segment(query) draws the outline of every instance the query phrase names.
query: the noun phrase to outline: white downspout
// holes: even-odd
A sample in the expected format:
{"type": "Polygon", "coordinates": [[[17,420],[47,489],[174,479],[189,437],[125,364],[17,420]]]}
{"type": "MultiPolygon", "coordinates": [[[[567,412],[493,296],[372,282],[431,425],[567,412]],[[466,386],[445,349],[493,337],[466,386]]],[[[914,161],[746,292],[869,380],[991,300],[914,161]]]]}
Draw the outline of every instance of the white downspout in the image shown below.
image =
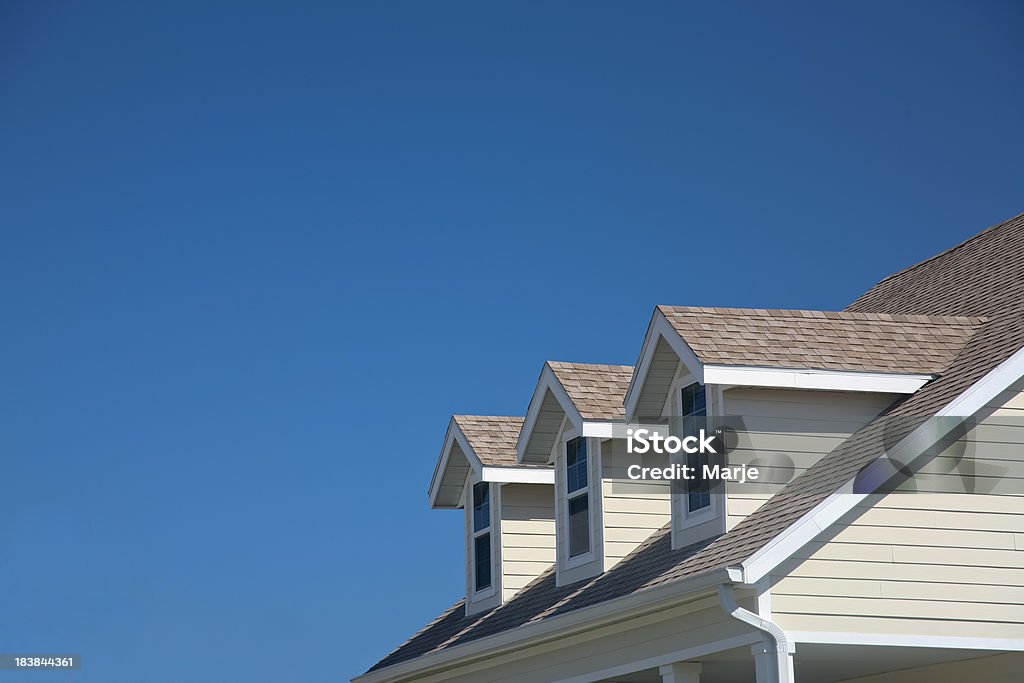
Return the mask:
{"type": "Polygon", "coordinates": [[[738,605],[731,584],[720,584],[718,588],[719,599],[722,609],[732,617],[745,623],[764,633],[774,643],[775,659],[771,680],[780,683],[795,683],[792,661],[792,654],[795,650],[794,644],[789,641],[784,630],[773,622],[738,605]]]}

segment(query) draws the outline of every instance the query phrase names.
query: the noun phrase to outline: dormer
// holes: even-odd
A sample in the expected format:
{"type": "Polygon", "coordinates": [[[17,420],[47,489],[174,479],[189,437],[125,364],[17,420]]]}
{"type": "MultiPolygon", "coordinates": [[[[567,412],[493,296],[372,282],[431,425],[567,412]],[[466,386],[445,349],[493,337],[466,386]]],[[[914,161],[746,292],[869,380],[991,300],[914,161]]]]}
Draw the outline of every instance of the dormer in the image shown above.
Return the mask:
{"type": "Polygon", "coordinates": [[[758,507],[777,490],[903,396],[914,393],[945,370],[977,328],[978,319],[837,312],[679,307],[661,306],[655,310],[624,403],[629,423],[703,414],[742,427],[728,455],[728,465],[759,464],[763,481],[757,484],[729,482],[713,496],[693,483],[672,497],[672,547],[679,548],[720,535],[758,507]]]}
{"type": "Polygon", "coordinates": [[[610,423],[623,420],[623,401],[632,372],[632,367],[549,362],[544,365],[517,446],[518,460],[521,464],[554,465],[557,550],[556,577],[558,585],[565,585],[600,574],[613,566],[669,520],[669,493],[666,486],[642,482],[625,482],[622,473],[626,466],[624,440],[611,438],[610,423]]]}
{"type": "Polygon", "coordinates": [[[464,509],[465,522],[466,614],[472,614],[501,605],[555,562],[554,472],[550,464],[518,464],[515,447],[523,422],[521,417],[456,415],[451,419],[429,491],[431,507],[438,509],[464,509]]]}

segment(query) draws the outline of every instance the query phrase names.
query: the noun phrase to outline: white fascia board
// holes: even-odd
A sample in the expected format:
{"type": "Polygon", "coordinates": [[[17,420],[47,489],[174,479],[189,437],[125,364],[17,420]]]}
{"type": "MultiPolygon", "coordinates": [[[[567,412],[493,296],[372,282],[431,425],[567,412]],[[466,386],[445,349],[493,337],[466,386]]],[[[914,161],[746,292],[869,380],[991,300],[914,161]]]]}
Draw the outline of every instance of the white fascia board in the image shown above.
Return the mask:
{"type": "Polygon", "coordinates": [[[668,425],[610,421],[600,422],[594,421],[590,422],[584,422],[581,435],[585,437],[593,437],[603,439],[625,439],[629,437],[627,430],[646,429],[652,434],[657,434],[663,437],[669,436],[670,432],[668,425]]]}
{"type": "Polygon", "coordinates": [[[531,399],[523,427],[517,441],[516,447],[518,463],[523,463],[527,445],[540,413],[546,393],[550,391],[557,401],[572,425],[578,429],[582,429],[583,423],[583,418],[550,367],[545,363],[535,391],[531,399]]]}
{"type": "Polygon", "coordinates": [[[476,662],[527,647],[565,638],[610,624],[700,599],[696,594],[702,591],[717,590],[717,586],[729,579],[725,570],[712,570],[695,576],[662,584],[646,590],[612,599],[474,640],[361,675],[351,679],[353,683],[403,683],[416,680],[433,673],[476,662]]]}
{"type": "Polygon", "coordinates": [[[712,384],[782,388],[789,388],[907,394],[914,393],[934,377],[933,375],[902,373],[882,373],[843,371],[714,365],[705,365],[704,370],[705,383],[712,384]]]}
{"type": "Polygon", "coordinates": [[[593,437],[605,439],[615,438],[617,430],[615,423],[609,422],[583,422],[581,435],[584,437],[593,437]]]}
{"type": "Polygon", "coordinates": [[[442,454],[436,467],[428,490],[429,502],[432,509],[437,507],[437,498],[439,494],[445,470],[448,464],[454,444],[457,443],[466,455],[470,466],[476,474],[480,474],[482,464],[475,452],[470,445],[464,434],[453,417],[449,424],[442,450],[442,454]]]}
{"type": "Polygon", "coordinates": [[[657,341],[657,337],[655,333],[655,324],[659,317],[660,311],[656,308],[648,327],[637,363],[624,399],[625,413],[628,417],[635,412],[636,404],[639,399],[640,390],[649,371],[657,341]]]}
{"type": "MultiPolygon", "coordinates": [[[[879,457],[870,467],[893,472],[914,460],[965,419],[975,414],[1024,375],[1024,348],[1022,348],[979,380],[902,440],[889,452],[879,457]]],[[[866,492],[855,493],[854,488],[859,477],[853,477],[836,492],[829,496],[741,564],[743,583],[753,584],[762,579],[870,495],[866,492]]],[[[861,481],[873,479],[860,475],[861,481]]],[[[886,479],[877,476],[879,483],[886,479]]]]}
{"type": "Polygon", "coordinates": [[[659,339],[664,338],[676,354],[679,360],[699,382],[706,383],[703,365],[689,346],[667,320],[660,310],[656,309],[648,329],[637,365],[637,369],[627,391],[624,403],[626,416],[634,416],[641,391],[646,379],[659,339]]]}
{"type": "Polygon", "coordinates": [[[451,450],[452,436],[452,429],[454,425],[454,418],[452,418],[449,423],[442,448],[442,453],[436,466],[428,489],[429,506],[433,509],[436,505],[436,499],[439,493],[444,471],[447,465],[451,450]]]}
{"type": "Polygon", "coordinates": [[[882,646],[988,650],[995,651],[1024,651],[1024,640],[951,636],[928,636],[892,633],[828,632],[806,631],[788,631],[788,636],[796,643],[849,645],[856,646],[882,646]]]}
{"type": "Polygon", "coordinates": [[[483,466],[481,474],[482,481],[486,482],[505,483],[554,484],[554,471],[550,468],[504,467],[494,466],[483,466]]]}

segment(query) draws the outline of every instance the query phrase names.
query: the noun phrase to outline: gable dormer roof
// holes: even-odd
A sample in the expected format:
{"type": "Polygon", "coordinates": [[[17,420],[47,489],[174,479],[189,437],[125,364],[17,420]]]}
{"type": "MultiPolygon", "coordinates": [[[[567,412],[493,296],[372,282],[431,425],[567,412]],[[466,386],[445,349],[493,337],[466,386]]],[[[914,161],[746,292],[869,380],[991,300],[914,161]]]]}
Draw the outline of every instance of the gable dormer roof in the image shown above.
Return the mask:
{"type": "Polygon", "coordinates": [[[472,473],[480,477],[482,481],[553,484],[553,471],[545,464],[517,464],[515,447],[523,422],[523,417],[456,415],[450,421],[440,456],[428,492],[431,506],[437,508],[458,508],[466,478],[472,473]]]}
{"type": "Polygon", "coordinates": [[[623,418],[623,401],[633,370],[632,366],[574,363],[550,361],[547,364],[552,370],[579,413],[584,420],[604,421],[623,418]]]}
{"type": "Polygon", "coordinates": [[[517,466],[515,445],[524,421],[523,417],[497,416],[454,415],[452,420],[461,430],[476,457],[482,465],[499,466],[517,466]]]}
{"type": "Polygon", "coordinates": [[[910,315],[869,312],[659,306],[655,309],[626,398],[625,411],[628,416],[659,415],[678,362],[698,381],[711,384],[865,391],[901,394],[914,393],[928,381],[943,373],[986,319],[979,316],[956,316],[910,315]]]}
{"type": "Polygon", "coordinates": [[[633,369],[629,366],[572,363],[549,361],[544,364],[528,409],[526,418],[516,446],[519,463],[546,463],[558,433],[566,425],[581,431],[585,423],[604,422],[623,418],[623,403],[633,369]]]}
{"type": "Polygon", "coordinates": [[[979,317],[895,315],[885,313],[669,306],[658,306],[659,310],[702,363],[712,365],[743,366],[890,373],[940,374],[948,367],[968,339],[985,320],[979,317]]]}

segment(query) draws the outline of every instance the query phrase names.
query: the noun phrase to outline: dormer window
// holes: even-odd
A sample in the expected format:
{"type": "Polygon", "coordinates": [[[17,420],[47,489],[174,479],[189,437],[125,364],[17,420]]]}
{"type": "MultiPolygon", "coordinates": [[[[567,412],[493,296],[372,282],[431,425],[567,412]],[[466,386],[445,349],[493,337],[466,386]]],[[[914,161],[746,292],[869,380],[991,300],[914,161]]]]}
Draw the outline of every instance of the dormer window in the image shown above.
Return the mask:
{"type": "Polygon", "coordinates": [[[491,571],[492,567],[491,546],[491,522],[490,483],[480,482],[473,485],[472,490],[473,505],[474,589],[478,592],[491,588],[492,582],[491,571]]]}
{"type": "MultiPolygon", "coordinates": [[[[699,383],[693,383],[681,389],[680,404],[683,421],[684,433],[688,434],[703,426],[701,418],[707,417],[707,404],[705,387],[699,383]]],[[[710,481],[702,478],[686,481],[686,506],[688,515],[710,508],[711,502],[710,481]]],[[[686,465],[696,472],[702,472],[704,466],[709,464],[707,453],[686,454],[686,465]]]]}
{"type": "Polygon", "coordinates": [[[591,546],[588,476],[588,465],[587,442],[583,436],[566,441],[566,484],[567,514],[569,533],[569,557],[573,558],[590,552],[591,546]]]}

